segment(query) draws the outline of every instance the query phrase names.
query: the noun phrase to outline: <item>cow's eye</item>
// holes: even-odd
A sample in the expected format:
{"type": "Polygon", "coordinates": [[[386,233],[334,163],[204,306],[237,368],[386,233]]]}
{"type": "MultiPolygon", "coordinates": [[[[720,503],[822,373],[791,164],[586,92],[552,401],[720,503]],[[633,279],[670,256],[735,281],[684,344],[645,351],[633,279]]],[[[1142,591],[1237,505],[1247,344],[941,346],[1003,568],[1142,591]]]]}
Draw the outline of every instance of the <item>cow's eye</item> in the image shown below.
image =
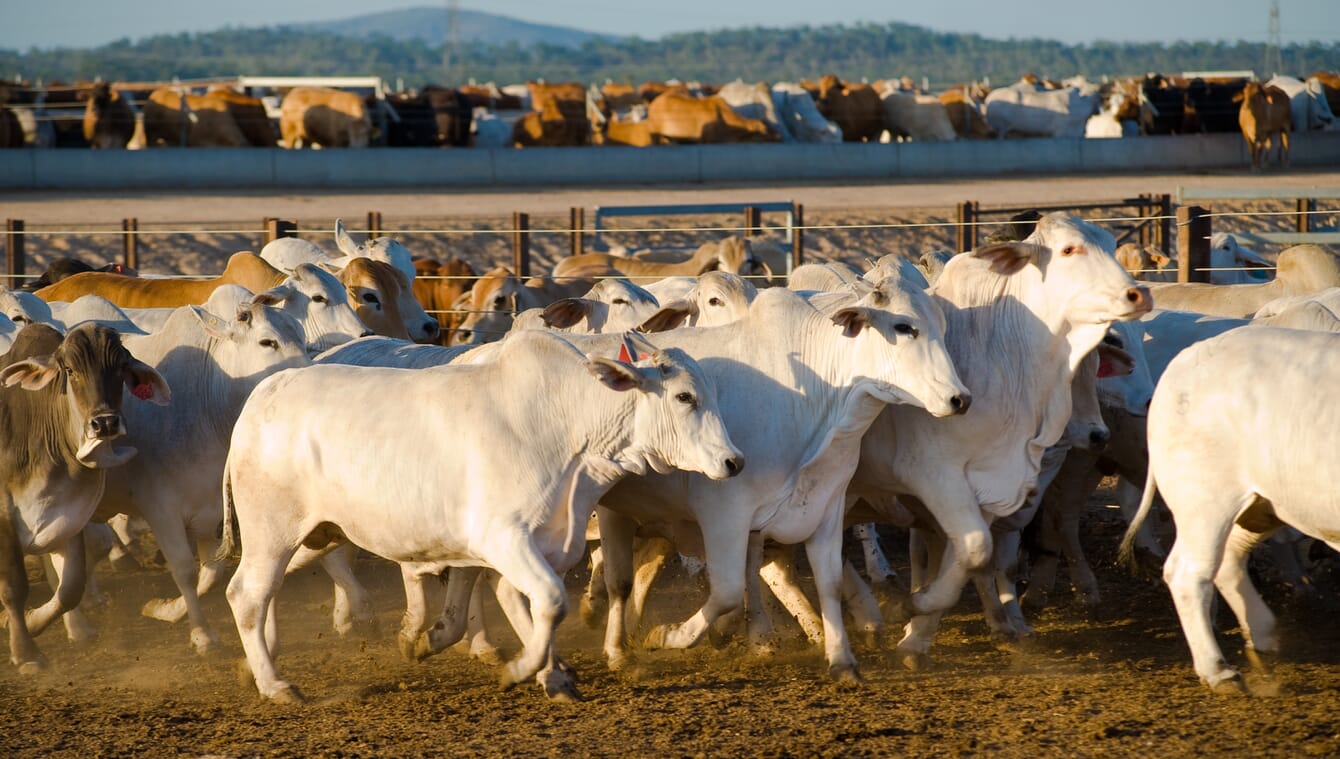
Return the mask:
{"type": "Polygon", "coordinates": [[[710,298],[708,302],[710,306],[714,306],[719,307],[723,305],[721,299],[716,297],[712,297],[714,298],[710,298]]]}
{"type": "Polygon", "coordinates": [[[501,309],[504,308],[505,300],[502,296],[499,296],[494,299],[493,305],[495,309],[501,309]]]}
{"type": "Polygon", "coordinates": [[[371,293],[367,293],[362,296],[363,297],[363,301],[370,305],[375,306],[380,306],[380,302],[378,298],[375,294],[371,293]]]}
{"type": "Polygon", "coordinates": [[[329,302],[325,295],[318,295],[312,297],[312,302],[323,304],[329,302]]]}
{"type": "Polygon", "coordinates": [[[617,298],[612,301],[612,305],[629,305],[629,301],[625,299],[621,298],[617,298]]]}
{"type": "Polygon", "coordinates": [[[1062,249],[1061,254],[1064,257],[1068,257],[1080,252],[1083,249],[1078,246],[1074,245],[1069,245],[1062,249]]]}
{"type": "Polygon", "coordinates": [[[271,338],[264,338],[259,341],[259,344],[263,347],[274,350],[278,350],[279,346],[278,342],[271,338]]]}
{"type": "Polygon", "coordinates": [[[681,403],[692,406],[696,405],[696,398],[691,392],[683,391],[676,395],[676,400],[681,403]]]}
{"type": "Polygon", "coordinates": [[[915,338],[919,335],[919,331],[910,324],[901,322],[894,325],[894,329],[897,334],[908,335],[915,338]]]}
{"type": "Polygon", "coordinates": [[[21,315],[15,315],[10,319],[17,324],[24,324],[29,323],[29,319],[25,316],[21,315]]]}

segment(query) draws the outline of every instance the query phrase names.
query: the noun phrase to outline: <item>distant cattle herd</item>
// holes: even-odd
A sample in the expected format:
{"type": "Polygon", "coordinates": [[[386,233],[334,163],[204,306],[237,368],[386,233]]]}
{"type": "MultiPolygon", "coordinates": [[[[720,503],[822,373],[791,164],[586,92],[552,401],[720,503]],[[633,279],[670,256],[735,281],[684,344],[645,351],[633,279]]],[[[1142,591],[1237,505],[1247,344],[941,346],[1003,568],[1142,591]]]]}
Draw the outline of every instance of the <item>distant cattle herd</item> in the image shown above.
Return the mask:
{"type": "Polygon", "coordinates": [[[1093,83],[1079,77],[1055,83],[1030,75],[1015,83],[993,89],[981,82],[955,85],[935,94],[906,78],[852,83],[832,74],[799,83],[732,82],[722,85],[670,82],[584,84],[531,82],[500,87],[492,84],[388,92],[313,86],[242,88],[224,81],[207,85],[122,83],[0,84],[0,147],[150,148],[155,147],[516,147],[606,145],[639,146],[679,143],[921,141],[1018,137],[1110,137],[1243,131],[1255,161],[1263,160],[1272,135],[1333,128],[1340,103],[1340,73],[1316,72],[1305,79],[1279,75],[1265,83],[1232,71],[1230,75],[1168,76],[1157,74],[1093,83]]]}

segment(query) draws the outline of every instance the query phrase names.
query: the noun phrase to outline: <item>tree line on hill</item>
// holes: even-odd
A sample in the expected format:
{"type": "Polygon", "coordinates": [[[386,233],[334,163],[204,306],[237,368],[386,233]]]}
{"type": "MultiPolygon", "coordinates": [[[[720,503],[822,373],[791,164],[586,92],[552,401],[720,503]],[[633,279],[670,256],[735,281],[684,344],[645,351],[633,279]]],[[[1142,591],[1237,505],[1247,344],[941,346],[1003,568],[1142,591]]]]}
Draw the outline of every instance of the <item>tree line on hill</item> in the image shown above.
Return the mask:
{"type": "MultiPolygon", "coordinates": [[[[293,27],[231,28],[209,33],[160,35],[138,41],[122,40],[93,49],[0,50],[0,75],[32,81],[80,80],[157,81],[250,75],[309,76],[378,75],[411,88],[428,83],[459,85],[470,79],[503,83],[531,80],[599,82],[609,79],[634,82],[672,78],[718,82],[735,79],[780,81],[816,78],[830,71],[850,80],[911,76],[916,81],[926,78],[935,86],[988,78],[993,82],[1014,81],[1027,72],[1056,78],[1082,74],[1090,78],[1195,70],[1255,70],[1264,77],[1265,44],[1248,42],[1099,43],[1074,45],[1048,40],[998,40],[970,34],[941,33],[903,23],[736,29],[675,34],[656,39],[590,40],[578,47],[538,44],[532,46],[468,44],[453,50],[451,69],[444,69],[444,49],[418,40],[397,41],[383,36],[356,39],[293,27]]],[[[1335,67],[1340,58],[1340,43],[1287,45],[1280,51],[1285,73],[1297,76],[1335,67]]]]}

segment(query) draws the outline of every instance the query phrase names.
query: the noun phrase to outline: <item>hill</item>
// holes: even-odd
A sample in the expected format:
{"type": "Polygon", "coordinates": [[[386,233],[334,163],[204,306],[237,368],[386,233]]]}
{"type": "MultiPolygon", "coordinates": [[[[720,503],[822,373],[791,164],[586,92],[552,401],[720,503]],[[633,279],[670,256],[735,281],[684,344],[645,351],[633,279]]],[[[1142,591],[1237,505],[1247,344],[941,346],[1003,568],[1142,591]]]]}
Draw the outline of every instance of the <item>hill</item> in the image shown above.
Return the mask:
{"type": "MultiPolygon", "coordinates": [[[[416,7],[365,15],[339,20],[298,25],[294,28],[328,33],[353,38],[365,38],[381,35],[397,41],[417,40],[431,46],[443,46],[447,36],[448,11],[440,7],[416,7]]],[[[572,28],[532,23],[500,15],[461,8],[457,17],[459,41],[489,45],[504,45],[513,42],[523,47],[539,44],[567,47],[576,47],[589,40],[615,38],[572,28]]]]}

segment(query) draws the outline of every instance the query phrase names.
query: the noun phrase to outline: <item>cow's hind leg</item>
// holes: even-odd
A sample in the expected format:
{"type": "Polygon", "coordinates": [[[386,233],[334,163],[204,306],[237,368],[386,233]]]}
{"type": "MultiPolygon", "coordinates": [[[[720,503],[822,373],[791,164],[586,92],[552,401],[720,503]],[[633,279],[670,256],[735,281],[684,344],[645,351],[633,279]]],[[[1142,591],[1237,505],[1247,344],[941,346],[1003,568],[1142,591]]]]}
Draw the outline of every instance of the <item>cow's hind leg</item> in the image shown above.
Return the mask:
{"type": "MultiPolygon", "coordinates": [[[[218,639],[208,622],[196,588],[199,577],[199,566],[194,548],[180,519],[172,515],[161,518],[156,514],[146,514],[181,596],[191,625],[190,640],[197,653],[206,654],[218,646],[218,639]]],[[[151,618],[173,621],[171,602],[164,603],[163,599],[152,599],[143,606],[142,614],[151,618]]]]}
{"type": "Polygon", "coordinates": [[[233,613],[249,666],[259,692],[266,698],[279,703],[297,703],[303,700],[301,694],[289,683],[279,678],[272,655],[274,643],[274,613],[273,600],[283,581],[286,567],[296,548],[281,549],[275,546],[249,546],[244,543],[241,562],[228,585],[226,595],[233,613]]]}
{"type": "Polygon", "coordinates": [[[1247,571],[1247,561],[1252,548],[1266,538],[1269,533],[1255,532],[1235,523],[1229,534],[1224,555],[1214,580],[1215,585],[1237,618],[1245,640],[1247,655],[1253,666],[1267,675],[1270,670],[1258,654],[1265,654],[1271,658],[1278,653],[1279,643],[1276,631],[1276,619],[1254,586],[1247,571]]]}
{"type": "MultiPolygon", "coordinates": [[[[218,548],[218,541],[212,537],[196,541],[196,553],[199,564],[196,586],[196,595],[201,598],[210,591],[216,583],[221,573],[222,563],[214,558],[218,548]]],[[[188,611],[184,595],[173,599],[153,599],[145,604],[143,613],[147,616],[167,622],[178,622],[187,616],[188,611]]]]}

